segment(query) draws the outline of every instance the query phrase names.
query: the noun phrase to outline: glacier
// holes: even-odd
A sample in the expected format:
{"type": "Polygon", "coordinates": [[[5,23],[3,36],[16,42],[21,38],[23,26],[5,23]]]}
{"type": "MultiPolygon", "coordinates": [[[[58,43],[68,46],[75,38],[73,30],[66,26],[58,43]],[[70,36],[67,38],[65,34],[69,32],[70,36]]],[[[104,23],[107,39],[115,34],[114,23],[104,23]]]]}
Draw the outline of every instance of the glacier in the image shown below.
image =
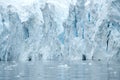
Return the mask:
{"type": "Polygon", "coordinates": [[[84,56],[85,59],[102,60],[113,60],[120,61],[120,1],[118,0],[19,0],[21,1],[15,0],[0,0],[0,60],[3,61],[29,61],[50,60],[61,60],[65,59],[72,60],[79,60],[83,59],[84,56]]]}

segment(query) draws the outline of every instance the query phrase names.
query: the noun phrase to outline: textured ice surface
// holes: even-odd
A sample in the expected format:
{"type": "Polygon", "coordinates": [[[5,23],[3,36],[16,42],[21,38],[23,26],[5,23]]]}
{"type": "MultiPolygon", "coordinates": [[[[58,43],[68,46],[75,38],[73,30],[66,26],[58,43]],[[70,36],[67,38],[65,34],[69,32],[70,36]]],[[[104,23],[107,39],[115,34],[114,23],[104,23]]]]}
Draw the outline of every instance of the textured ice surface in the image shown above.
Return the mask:
{"type": "Polygon", "coordinates": [[[30,60],[28,61],[35,60],[41,60],[41,59],[45,60],[50,59],[55,60],[64,59],[75,60],[82,59],[83,55],[87,59],[105,59],[110,60],[108,59],[119,60],[120,58],[120,1],[118,0],[19,0],[21,1],[15,0],[0,0],[0,60],[17,60],[23,61],[30,60]]]}

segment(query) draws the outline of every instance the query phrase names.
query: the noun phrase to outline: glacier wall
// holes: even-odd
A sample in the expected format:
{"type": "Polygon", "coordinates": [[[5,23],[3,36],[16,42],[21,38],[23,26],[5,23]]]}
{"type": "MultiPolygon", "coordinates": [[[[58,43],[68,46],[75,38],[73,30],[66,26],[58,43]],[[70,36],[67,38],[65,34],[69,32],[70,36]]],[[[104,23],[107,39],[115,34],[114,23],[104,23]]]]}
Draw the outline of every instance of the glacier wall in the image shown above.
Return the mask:
{"type": "Polygon", "coordinates": [[[118,0],[19,0],[21,1],[13,0],[0,0],[0,60],[5,61],[29,61],[34,60],[32,61],[43,60],[60,60],[64,59],[75,60],[82,59],[83,55],[88,59],[97,59],[108,60],[110,59],[119,61],[120,59],[120,1],[118,0]]]}

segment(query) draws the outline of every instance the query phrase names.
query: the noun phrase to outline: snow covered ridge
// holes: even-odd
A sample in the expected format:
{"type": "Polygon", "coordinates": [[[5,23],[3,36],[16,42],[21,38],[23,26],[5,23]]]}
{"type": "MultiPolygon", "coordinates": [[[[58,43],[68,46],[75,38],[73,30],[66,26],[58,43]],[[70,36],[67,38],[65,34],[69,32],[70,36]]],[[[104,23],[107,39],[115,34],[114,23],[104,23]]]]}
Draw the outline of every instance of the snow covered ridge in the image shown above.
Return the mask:
{"type": "Polygon", "coordinates": [[[16,61],[29,61],[34,60],[32,61],[43,60],[58,60],[67,59],[71,60],[86,59],[105,59],[110,60],[108,59],[119,61],[120,59],[120,1],[118,0],[64,0],[19,0],[21,1],[15,0],[0,0],[0,60],[7,61],[15,60],[16,61]]]}

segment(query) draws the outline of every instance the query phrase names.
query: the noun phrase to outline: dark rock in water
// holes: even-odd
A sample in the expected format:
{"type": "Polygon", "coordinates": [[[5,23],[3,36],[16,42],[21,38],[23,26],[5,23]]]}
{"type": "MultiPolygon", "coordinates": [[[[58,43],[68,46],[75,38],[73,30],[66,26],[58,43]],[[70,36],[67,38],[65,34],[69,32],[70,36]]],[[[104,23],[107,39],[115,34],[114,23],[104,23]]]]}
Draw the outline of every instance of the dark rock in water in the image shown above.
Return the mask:
{"type": "Polygon", "coordinates": [[[86,55],[83,54],[82,56],[82,60],[85,61],[86,59],[86,55]]]}
{"type": "Polygon", "coordinates": [[[98,59],[98,61],[101,61],[101,59],[98,59]]]}
{"type": "Polygon", "coordinates": [[[29,56],[28,61],[32,61],[32,58],[30,57],[29,56]]]}

